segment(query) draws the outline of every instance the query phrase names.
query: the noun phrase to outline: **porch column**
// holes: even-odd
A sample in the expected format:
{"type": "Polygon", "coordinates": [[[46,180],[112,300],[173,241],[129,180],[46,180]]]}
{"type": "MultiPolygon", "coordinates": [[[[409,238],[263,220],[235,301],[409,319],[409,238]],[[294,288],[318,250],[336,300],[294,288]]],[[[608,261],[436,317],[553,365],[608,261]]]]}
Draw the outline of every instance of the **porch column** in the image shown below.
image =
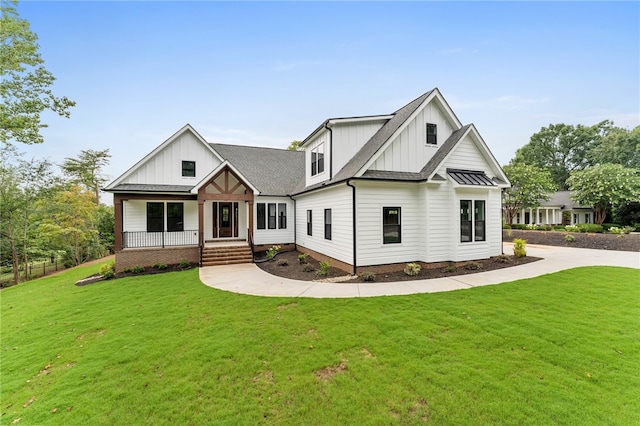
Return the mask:
{"type": "Polygon", "coordinates": [[[201,248],[204,244],[204,200],[198,199],[198,235],[199,245],[201,248]]]}
{"type": "Polygon", "coordinates": [[[549,221],[549,210],[547,207],[545,210],[545,224],[549,225],[550,224],[549,221]]]}
{"type": "Polygon", "coordinates": [[[114,230],[115,234],[114,249],[116,251],[121,251],[123,248],[123,206],[122,204],[123,200],[119,194],[114,194],[114,219],[115,225],[114,230]]]}
{"type": "Polygon", "coordinates": [[[254,211],[253,207],[254,203],[252,199],[248,201],[249,214],[248,235],[249,241],[253,243],[254,216],[254,211]]]}

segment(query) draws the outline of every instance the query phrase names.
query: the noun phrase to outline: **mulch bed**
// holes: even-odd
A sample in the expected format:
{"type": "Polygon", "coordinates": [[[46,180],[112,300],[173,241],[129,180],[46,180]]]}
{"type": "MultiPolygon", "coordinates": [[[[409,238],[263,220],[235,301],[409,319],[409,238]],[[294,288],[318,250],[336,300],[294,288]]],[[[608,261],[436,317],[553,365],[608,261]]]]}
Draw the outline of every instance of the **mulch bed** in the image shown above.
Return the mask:
{"type": "Polygon", "coordinates": [[[580,248],[623,251],[632,251],[636,252],[640,251],[640,234],[635,233],[619,236],[614,234],[592,233],[582,233],[559,231],[536,231],[514,230],[503,230],[503,241],[509,242],[516,238],[524,239],[529,244],[533,244],[580,248]],[[566,236],[570,234],[576,239],[572,242],[566,242],[566,236]]]}
{"type": "MultiPolygon", "coordinates": [[[[387,265],[380,267],[371,267],[370,271],[365,268],[364,272],[375,272],[375,282],[385,282],[404,281],[445,277],[468,274],[505,268],[533,262],[542,259],[535,257],[527,256],[522,258],[518,258],[512,255],[505,255],[477,261],[463,262],[442,262],[430,263],[416,262],[422,267],[418,275],[410,276],[402,272],[405,264],[387,265]]],[[[307,256],[306,262],[313,266],[313,271],[303,272],[303,264],[299,263],[298,258],[299,252],[293,251],[280,253],[271,261],[256,263],[260,268],[269,273],[286,278],[307,281],[325,280],[329,281],[333,278],[344,277],[350,273],[332,267],[327,276],[318,276],[315,271],[319,269],[319,261],[307,256]]],[[[349,279],[340,280],[340,282],[363,282],[361,277],[353,277],[349,279]]]]}

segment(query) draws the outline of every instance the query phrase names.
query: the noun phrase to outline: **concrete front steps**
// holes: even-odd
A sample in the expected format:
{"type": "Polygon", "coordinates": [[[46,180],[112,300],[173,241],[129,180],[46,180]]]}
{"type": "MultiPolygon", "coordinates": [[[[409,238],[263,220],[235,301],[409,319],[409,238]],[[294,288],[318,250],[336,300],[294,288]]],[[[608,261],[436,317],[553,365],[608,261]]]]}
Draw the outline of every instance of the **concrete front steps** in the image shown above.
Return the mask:
{"type": "Polygon", "coordinates": [[[225,265],[247,263],[252,263],[253,261],[251,250],[248,245],[236,245],[232,246],[203,247],[202,255],[202,266],[210,266],[225,265]]]}

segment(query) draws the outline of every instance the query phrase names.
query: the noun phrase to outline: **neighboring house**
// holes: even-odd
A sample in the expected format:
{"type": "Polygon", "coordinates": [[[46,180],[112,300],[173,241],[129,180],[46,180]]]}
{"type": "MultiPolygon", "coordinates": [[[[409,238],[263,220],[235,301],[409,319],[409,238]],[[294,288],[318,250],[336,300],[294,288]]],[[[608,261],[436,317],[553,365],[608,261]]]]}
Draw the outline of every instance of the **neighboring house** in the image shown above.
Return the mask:
{"type": "Polygon", "coordinates": [[[548,201],[542,201],[537,208],[522,209],[513,220],[515,224],[557,225],[573,225],[587,223],[593,223],[594,217],[594,210],[592,207],[582,206],[571,199],[572,191],[560,191],[554,193],[548,201]]]}
{"type": "Polygon", "coordinates": [[[177,263],[182,259],[201,261],[201,253],[220,242],[239,241],[261,250],[276,245],[295,247],[350,272],[367,266],[418,261],[459,261],[486,258],[502,254],[501,211],[501,189],[510,186],[509,181],[473,124],[462,125],[438,90],[434,88],[393,113],[386,115],[327,119],[302,142],[298,151],[208,143],[188,124],[105,188],[114,194],[116,233],[116,261],[118,271],[136,264],[177,263]]]}

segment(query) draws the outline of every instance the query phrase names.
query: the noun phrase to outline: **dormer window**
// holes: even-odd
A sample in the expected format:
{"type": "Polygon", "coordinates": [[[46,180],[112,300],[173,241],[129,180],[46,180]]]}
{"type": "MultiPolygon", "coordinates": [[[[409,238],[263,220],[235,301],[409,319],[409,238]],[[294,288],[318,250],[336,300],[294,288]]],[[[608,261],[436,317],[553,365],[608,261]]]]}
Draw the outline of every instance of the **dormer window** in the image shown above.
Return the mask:
{"type": "Polygon", "coordinates": [[[427,123],[426,126],[426,143],[436,145],[437,143],[437,124],[427,123]]]}
{"type": "Polygon", "coordinates": [[[314,176],[317,174],[324,172],[324,143],[319,144],[319,145],[312,149],[311,154],[311,175],[314,176]]]}
{"type": "Polygon", "coordinates": [[[182,161],[182,176],[185,177],[194,177],[196,176],[195,161],[182,161]]]}

